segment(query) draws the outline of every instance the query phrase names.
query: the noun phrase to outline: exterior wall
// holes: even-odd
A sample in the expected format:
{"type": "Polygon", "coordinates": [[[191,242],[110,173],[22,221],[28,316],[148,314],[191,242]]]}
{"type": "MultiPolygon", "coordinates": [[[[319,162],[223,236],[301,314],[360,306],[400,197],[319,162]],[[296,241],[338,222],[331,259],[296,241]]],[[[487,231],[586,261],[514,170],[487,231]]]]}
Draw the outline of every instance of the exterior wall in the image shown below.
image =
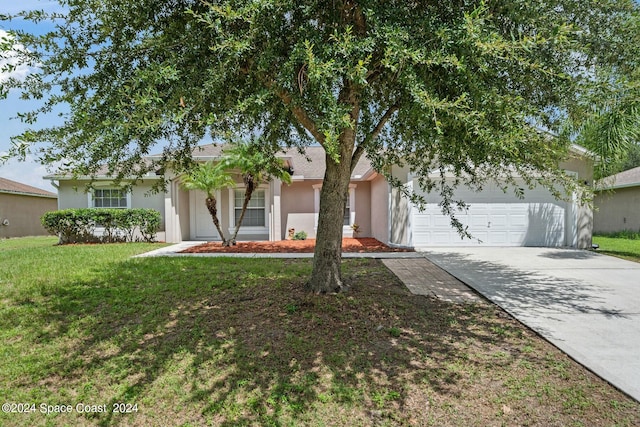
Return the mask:
{"type": "Polygon", "coordinates": [[[315,211],[314,190],[313,185],[317,185],[323,182],[319,180],[317,181],[311,181],[293,182],[289,185],[285,184],[281,188],[281,238],[286,239],[288,234],[288,230],[292,228],[297,232],[306,231],[308,238],[315,238],[315,220],[316,216],[315,211]]]}
{"type": "Polygon", "coordinates": [[[593,228],[595,233],[608,233],[628,230],[637,232],[640,231],[640,187],[636,187],[622,188],[611,191],[605,191],[597,193],[595,197],[594,204],[596,209],[594,213],[594,224],[593,228]]]}
{"type": "Polygon", "coordinates": [[[48,211],[55,211],[57,208],[57,198],[32,196],[15,194],[0,193],[0,238],[47,235],[48,233],[41,224],[40,218],[48,211]],[[8,225],[3,225],[4,220],[8,220],[8,225]]]}
{"type": "MultiPolygon", "coordinates": [[[[391,188],[389,212],[390,231],[389,242],[391,244],[402,246],[412,246],[412,231],[410,221],[412,208],[410,203],[397,188],[391,188]]],[[[408,167],[400,168],[394,165],[391,172],[393,176],[401,181],[406,186],[413,186],[409,178],[410,169],[408,167]]]]}
{"type": "Polygon", "coordinates": [[[60,181],[58,191],[58,209],[63,210],[63,209],[82,208],[88,208],[88,198],[85,189],[86,182],[80,181],[60,181]]]}
{"type": "Polygon", "coordinates": [[[131,208],[136,208],[153,209],[159,211],[162,217],[160,230],[165,231],[164,193],[151,193],[153,183],[148,181],[142,181],[142,182],[133,187],[131,197],[131,208]]]}
{"type": "MultiPolygon", "coordinates": [[[[296,232],[305,231],[308,238],[316,238],[317,215],[316,208],[316,195],[314,186],[320,186],[323,182],[319,180],[309,180],[300,182],[294,182],[289,185],[283,184],[281,194],[281,221],[282,227],[281,231],[282,239],[288,239],[288,230],[293,228],[296,232]]],[[[359,226],[359,231],[356,237],[371,237],[371,184],[367,181],[357,181],[351,183],[355,185],[355,214],[354,223],[359,226]]],[[[351,230],[348,226],[349,230],[345,232],[345,236],[351,235],[351,230]]]]}
{"type": "Polygon", "coordinates": [[[371,204],[370,208],[371,214],[371,236],[384,243],[389,243],[389,203],[388,184],[382,175],[378,175],[370,184],[371,204]]]}
{"type": "Polygon", "coordinates": [[[353,237],[372,237],[371,216],[372,205],[371,202],[371,183],[367,181],[359,181],[353,183],[356,185],[355,192],[355,218],[354,223],[358,225],[359,229],[359,233],[353,235],[353,237]]]}
{"type": "MultiPolygon", "coordinates": [[[[158,240],[165,240],[166,229],[165,206],[165,193],[152,193],[151,190],[154,182],[149,180],[143,180],[133,187],[130,199],[131,201],[130,208],[137,208],[154,209],[160,212],[161,218],[160,229],[157,236],[158,240]]],[[[86,191],[87,180],[60,180],[58,186],[58,198],[57,209],[86,208],[90,207],[89,197],[86,191]]]]}
{"type": "MultiPolygon", "coordinates": [[[[576,248],[585,249],[590,249],[592,244],[592,236],[594,229],[594,212],[590,205],[580,205],[576,200],[572,207],[576,225],[575,234],[572,242],[576,248]]],[[[590,187],[593,185],[593,160],[588,157],[582,156],[574,156],[560,163],[560,167],[570,171],[577,172],[579,181],[590,187]]]]}
{"type": "Polygon", "coordinates": [[[190,226],[189,203],[189,192],[181,187],[176,190],[177,194],[177,220],[182,240],[190,240],[190,226]]]}
{"type": "Polygon", "coordinates": [[[580,180],[587,183],[587,185],[591,185],[593,182],[593,162],[591,159],[583,157],[570,157],[570,158],[560,163],[559,166],[563,169],[575,172],[577,172],[580,180]]]}

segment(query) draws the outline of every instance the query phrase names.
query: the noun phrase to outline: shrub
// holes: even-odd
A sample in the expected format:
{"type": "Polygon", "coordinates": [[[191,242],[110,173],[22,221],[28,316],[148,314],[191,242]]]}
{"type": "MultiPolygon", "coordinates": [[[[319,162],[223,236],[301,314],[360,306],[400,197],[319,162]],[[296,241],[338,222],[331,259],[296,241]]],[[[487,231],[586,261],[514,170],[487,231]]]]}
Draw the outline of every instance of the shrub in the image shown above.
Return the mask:
{"type": "Polygon", "coordinates": [[[151,209],[70,209],[48,212],[41,218],[42,225],[49,233],[59,236],[59,244],[82,242],[94,242],[99,243],[136,241],[143,240],[149,242],[153,241],[157,232],[160,228],[161,218],[159,211],[151,209]],[[100,233],[96,232],[101,229],[100,233]]]}
{"type": "Polygon", "coordinates": [[[293,240],[306,240],[307,236],[307,233],[304,231],[298,231],[300,232],[296,232],[293,237],[293,240]]]}

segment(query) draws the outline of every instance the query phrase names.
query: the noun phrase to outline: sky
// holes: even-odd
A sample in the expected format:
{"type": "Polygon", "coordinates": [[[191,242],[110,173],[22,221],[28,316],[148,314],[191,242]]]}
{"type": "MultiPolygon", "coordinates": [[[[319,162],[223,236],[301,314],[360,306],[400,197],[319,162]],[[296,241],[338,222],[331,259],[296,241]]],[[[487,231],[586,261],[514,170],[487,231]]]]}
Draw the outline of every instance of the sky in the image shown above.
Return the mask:
{"type": "MultiPolygon", "coordinates": [[[[0,154],[5,154],[11,144],[10,138],[21,133],[27,128],[16,117],[18,112],[32,111],[40,104],[34,101],[24,101],[19,99],[19,92],[11,91],[6,99],[0,101],[0,154]]],[[[16,181],[53,192],[56,191],[49,181],[42,178],[50,172],[46,167],[37,162],[34,157],[30,155],[24,163],[12,160],[4,164],[0,163],[0,177],[16,181]]],[[[28,0],[12,1],[2,0],[0,6],[0,14],[14,14],[22,10],[44,10],[48,12],[59,12],[63,11],[57,1],[45,0],[28,0]]],[[[20,29],[35,33],[43,33],[51,27],[50,23],[35,24],[22,20],[13,20],[11,21],[0,21],[0,37],[6,36],[6,30],[15,30],[20,29]]],[[[58,116],[42,118],[38,125],[44,127],[57,125],[56,120],[61,120],[58,116]]],[[[0,81],[8,76],[0,74],[0,81]]],[[[22,75],[29,70],[19,70],[22,75]]]]}

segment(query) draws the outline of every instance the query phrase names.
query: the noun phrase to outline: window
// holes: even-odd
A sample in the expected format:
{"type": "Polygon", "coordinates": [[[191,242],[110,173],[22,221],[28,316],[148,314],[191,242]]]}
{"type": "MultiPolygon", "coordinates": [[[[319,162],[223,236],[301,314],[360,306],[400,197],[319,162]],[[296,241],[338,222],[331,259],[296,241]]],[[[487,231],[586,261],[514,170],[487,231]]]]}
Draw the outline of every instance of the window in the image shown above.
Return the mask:
{"type": "Polygon", "coordinates": [[[95,189],[92,194],[92,206],[95,208],[128,208],[128,195],[124,190],[112,188],[101,188],[99,189],[95,189]]]}
{"type": "Polygon", "coordinates": [[[346,203],[344,211],[343,221],[343,225],[347,226],[351,225],[350,208],[351,191],[350,189],[349,193],[346,198],[346,203]]]}
{"type": "MultiPolygon", "coordinates": [[[[255,190],[250,200],[242,223],[242,227],[266,227],[265,190],[255,190]]],[[[235,190],[234,205],[234,224],[237,224],[240,218],[245,195],[243,190],[235,190]]]]}

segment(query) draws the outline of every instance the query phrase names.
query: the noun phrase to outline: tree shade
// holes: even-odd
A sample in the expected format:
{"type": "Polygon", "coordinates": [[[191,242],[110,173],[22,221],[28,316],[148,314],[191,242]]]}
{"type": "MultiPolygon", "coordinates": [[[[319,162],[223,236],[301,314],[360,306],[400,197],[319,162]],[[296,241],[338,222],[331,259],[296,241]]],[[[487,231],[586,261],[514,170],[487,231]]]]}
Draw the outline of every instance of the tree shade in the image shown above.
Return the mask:
{"type": "MultiPolygon", "coordinates": [[[[40,153],[45,162],[63,162],[72,173],[90,175],[103,163],[114,175],[142,174],[169,161],[178,171],[191,168],[191,152],[207,133],[216,141],[259,137],[269,153],[281,146],[323,145],[327,166],[322,189],[314,267],[308,286],[314,292],[339,291],[343,286],[340,272],[342,220],[351,170],[364,153],[395,187],[404,188],[388,173],[394,164],[410,167],[423,188],[443,194],[443,210],[464,233],[454,214],[463,201],[453,200],[453,187],[464,184],[478,189],[492,180],[505,186],[517,174],[529,185],[541,184],[560,195],[559,186],[569,190],[575,184],[557,167],[571,141],[566,137],[550,136],[571,118],[580,118],[590,97],[610,95],[610,79],[627,74],[638,62],[628,44],[637,37],[638,6],[632,0],[516,1],[363,1],[347,0],[323,1],[264,0],[240,1],[156,0],[58,0],[69,9],[53,32],[40,38],[18,33],[17,39],[29,49],[21,52],[24,62],[43,69],[22,82],[8,81],[3,86],[21,86],[26,96],[46,98],[44,109],[22,116],[27,123],[35,123],[38,115],[63,102],[71,108],[60,127],[28,131],[16,138],[11,155],[23,155],[46,142],[40,153]],[[161,143],[165,145],[163,158],[151,164],[142,160],[161,143]],[[431,178],[447,172],[457,177],[453,182],[431,178]]],[[[41,13],[30,13],[26,18],[43,19],[41,13]]]]}

